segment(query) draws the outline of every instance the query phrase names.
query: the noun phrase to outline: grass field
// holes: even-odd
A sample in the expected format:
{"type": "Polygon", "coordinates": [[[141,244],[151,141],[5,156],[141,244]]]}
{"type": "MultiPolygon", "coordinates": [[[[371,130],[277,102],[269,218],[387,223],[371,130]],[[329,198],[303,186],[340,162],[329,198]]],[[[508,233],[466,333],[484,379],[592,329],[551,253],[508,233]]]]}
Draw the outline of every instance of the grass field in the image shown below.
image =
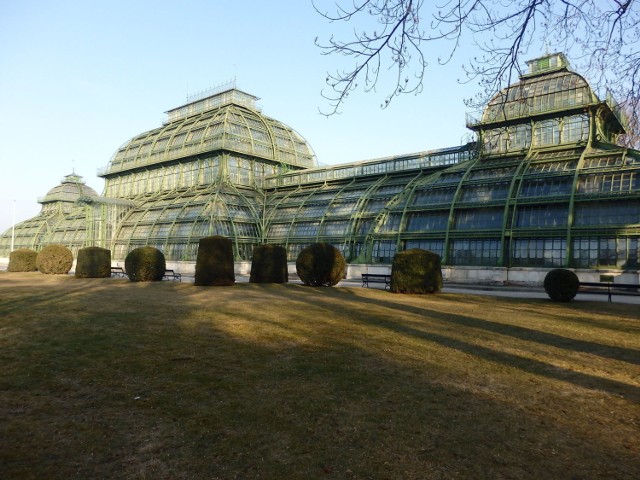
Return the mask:
{"type": "Polygon", "coordinates": [[[255,479],[640,479],[640,314],[637,305],[580,302],[571,304],[456,294],[396,295],[377,289],[238,284],[232,287],[200,287],[178,282],[132,283],[123,279],[93,279],[0,272],[0,479],[255,479]]]}

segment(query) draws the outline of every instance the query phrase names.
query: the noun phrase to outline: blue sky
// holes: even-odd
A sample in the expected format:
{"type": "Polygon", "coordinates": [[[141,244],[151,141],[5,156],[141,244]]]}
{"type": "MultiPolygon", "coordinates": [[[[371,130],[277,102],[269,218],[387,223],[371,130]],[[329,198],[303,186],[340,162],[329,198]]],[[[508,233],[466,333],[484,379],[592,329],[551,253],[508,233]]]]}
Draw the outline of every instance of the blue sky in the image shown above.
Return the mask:
{"type": "Polygon", "coordinates": [[[95,175],[98,168],[105,167],[118,147],[133,136],[161,125],[167,110],[185,103],[186,96],[236,78],[238,87],[261,98],[259,103],[264,113],[296,129],[312,145],[321,164],[335,164],[458,145],[467,141],[464,100],[479,91],[477,84],[459,85],[463,64],[474,52],[463,48],[450,64],[429,69],[422,94],[397,97],[387,109],[379,108],[387,91],[352,94],[339,115],[324,118],[318,111],[328,106],[321,96],[327,72],[339,68],[340,58],[324,56],[314,44],[316,36],[326,39],[336,29],[317,14],[308,0],[213,0],[149,1],[145,0],[75,1],[0,0],[0,123],[2,186],[0,197],[0,232],[11,227],[14,208],[16,223],[29,218],[41,211],[37,200],[73,170],[100,194],[104,183],[95,175]]]}

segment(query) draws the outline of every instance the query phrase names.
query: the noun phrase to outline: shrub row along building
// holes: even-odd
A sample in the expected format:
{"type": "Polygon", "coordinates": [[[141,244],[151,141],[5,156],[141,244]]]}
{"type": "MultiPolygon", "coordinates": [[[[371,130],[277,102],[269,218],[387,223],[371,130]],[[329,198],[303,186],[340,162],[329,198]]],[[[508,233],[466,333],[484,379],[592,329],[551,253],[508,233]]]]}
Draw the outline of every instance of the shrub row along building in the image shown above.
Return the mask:
{"type": "Polygon", "coordinates": [[[86,245],[110,248],[114,259],[122,259],[137,246],[152,245],[162,250],[169,262],[194,262],[200,237],[220,234],[233,239],[236,261],[249,261],[254,245],[269,243],[286,246],[290,261],[309,243],[324,241],[337,246],[351,265],[389,264],[396,252],[414,247],[430,250],[440,255],[444,265],[463,268],[524,267],[638,270],[640,227],[640,152],[616,145],[616,138],[625,131],[623,118],[611,98],[600,99],[581,75],[571,71],[563,54],[553,54],[527,62],[530,70],[516,83],[496,94],[479,117],[467,116],[467,126],[476,133],[477,142],[457,147],[319,168],[313,150],[303,138],[291,128],[263,114],[256,105],[257,98],[231,86],[167,112],[167,120],[161,127],[139,134],[120,147],[99,175],[106,181],[102,197],[86,186],[78,175],[69,175],[41,199],[42,213],[4,233],[0,239],[0,256],[7,257],[11,247],[39,249],[48,244],[62,244],[75,251],[86,245]]]}

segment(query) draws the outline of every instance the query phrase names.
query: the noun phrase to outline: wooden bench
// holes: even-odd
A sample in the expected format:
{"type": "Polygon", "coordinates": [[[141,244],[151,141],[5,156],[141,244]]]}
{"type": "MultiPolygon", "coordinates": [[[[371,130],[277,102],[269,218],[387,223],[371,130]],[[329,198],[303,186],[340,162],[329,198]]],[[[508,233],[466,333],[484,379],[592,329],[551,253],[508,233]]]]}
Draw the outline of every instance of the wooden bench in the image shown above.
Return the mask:
{"type": "Polygon", "coordinates": [[[368,288],[370,283],[376,283],[385,284],[385,289],[390,288],[391,275],[387,274],[362,274],[362,286],[368,288]]]}
{"type": "Polygon", "coordinates": [[[163,281],[165,279],[169,280],[170,279],[176,281],[180,281],[181,283],[181,274],[176,272],[173,270],[165,270],[163,277],[163,281]]]}
{"type": "Polygon", "coordinates": [[[126,273],[122,267],[118,266],[112,266],[111,269],[111,276],[118,277],[125,277],[126,275],[126,273]]]}
{"type": "Polygon", "coordinates": [[[611,281],[603,281],[599,282],[580,282],[579,287],[579,293],[602,294],[608,294],[608,302],[612,301],[612,295],[640,295],[640,284],[632,284],[614,283],[611,281]]]}

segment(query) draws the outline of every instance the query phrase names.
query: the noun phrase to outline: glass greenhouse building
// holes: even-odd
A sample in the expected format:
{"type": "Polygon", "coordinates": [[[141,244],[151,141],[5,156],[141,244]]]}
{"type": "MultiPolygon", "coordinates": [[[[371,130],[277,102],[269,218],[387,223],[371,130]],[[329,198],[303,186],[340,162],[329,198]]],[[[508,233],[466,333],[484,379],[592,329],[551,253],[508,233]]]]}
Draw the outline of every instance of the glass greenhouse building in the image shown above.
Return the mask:
{"type": "Polygon", "coordinates": [[[39,200],[43,211],[0,236],[0,257],[8,257],[11,247],[39,249],[48,244],[63,244],[74,250],[91,245],[109,248],[115,261],[124,259],[127,253],[138,246],[151,245],[163,251],[168,261],[186,265],[194,262],[200,237],[220,234],[232,239],[237,262],[250,262],[253,246],[268,243],[285,246],[291,261],[311,242],[329,242],[341,250],[354,272],[389,264],[397,251],[418,247],[438,253],[449,272],[464,269],[495,271],[513,268],[545,269],[563,267],[596,271],[604,269],[638,273],[640,246],[640,152],[616,145],[616,138],[625,131],[625,121],[610,95],[600,99],[581,75],[571,71],[563,54],[554,54],[528,61],[528,71],[516,83],[496,94],[479,116],[467,115],[467,127],[475,132],[477,141],[467,145],[320,168],[311,147],[294,129],[261,113],[255,97],[230,85],[169,111],[164,125],[134,137],[119,148],[99,175],[106,181],[102,196],[86,186],[78,175],[70,175],[39,200]]]}

